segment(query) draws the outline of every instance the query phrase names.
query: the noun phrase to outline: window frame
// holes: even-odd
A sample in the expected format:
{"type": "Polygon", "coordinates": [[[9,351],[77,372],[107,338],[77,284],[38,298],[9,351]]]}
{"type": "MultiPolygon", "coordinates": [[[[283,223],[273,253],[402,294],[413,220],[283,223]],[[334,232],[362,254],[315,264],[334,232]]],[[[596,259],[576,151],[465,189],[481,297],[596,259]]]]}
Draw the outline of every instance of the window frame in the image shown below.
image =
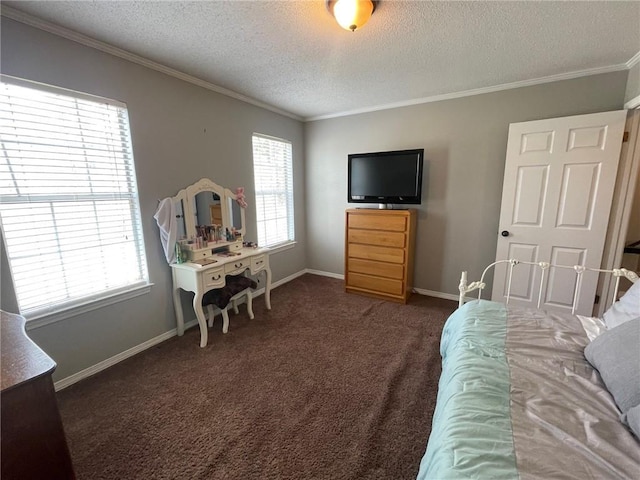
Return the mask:
{"type": "MultiPolygon", "coordinates": [[[[135,251],[136,268],[140,273],[139,278],[123,285],[111,287],[94,292],[39,305],[28,309],[22,313],[27,322],[27,329],[32,329],[148,293],[152,284],[149,278],[149,269],[143,231],[143,223],[139,194],[128,109],[125,103],[102,97],[6,75],[0,75],[0,83],[37,90],[43,92],[106,105],[123,110],[120,114],[126,119],[120,129],[120,136],[127,139],[124,148],[129,155],[124,164],[129,172],[124,179],[117,182],[118,188],[126,182],[127,190],[123,199],[128,198],[130,214],[128,218],[131,223],[132,234],[135,239],[131,243],[135,251]]],[[[0,216],[0,227],[2,235],[2,250],[8,265],[8,271],[2,274],[3,280],[10,281],[18,306],[20,302],[15,285],[11,253],[6,237],[4,222],[0,216]]],[[[61,197],[71,195],[67,193],[61,195],[46,193],[42,195],[37,194],[39,200],[59,204],[61,197]]],[[[90,202],[100,202],[100,194],[84,194],[83,198],[90,202]]],[[[55,238],[59,239],[62,232],[54,226],[55,238]]],[[[17,197],[13,204],[30,203],[17,197]]],[[[102,258],[102,265],[109,261],[109,255],[102,258]]],[[[96,225],[100,225],[100,218],[96,212],[96,225]]],[[[64,251],[59,248],[56,251],[59,256],[64,251]]],[[[16,145],[34,144],[27,141],[16,145]]],[[[117,211],[122,212],[126,210],[119,206],[117,211]]],[[[6,201],[10,194],[1,198],[6,201]]],[[[89,180],[89,185],[93,185],[93,180],[89,180]]],[[[84,132],[81,128],[76,132],[84,132]]],[[[83,161],[88,162],[86,156],[83,161]]]]}
{"type": "MultiPolygon", "coordinates": [[[[258,236],[258,244],[262,247],[266,247],[274,251],[280,251],[290,249],[297,244],[295,228],[295,221],[294,182],[293,141],[256,132],[252,133],[252,162],[254,173],[254,184],[256,212],[256,232],[258,236]],[[285,178],[285,183],[290,180],[290,187],[282,191],[288,198],[287,205],[287,235],[288,239],[272,244],[262,244],[259,237],[260,227],[260,223],[267,221],[259,219],[258,196],[262,194],[258,189],[256,172],[255,153],[254,138],[282,143],[289,146],[289,160],[288,171],[291,173],[289,179],[285,178]]],[[[286,178],[287,172],[287,167],[285,167],[285,171],[281,172],[286,178]]]]}

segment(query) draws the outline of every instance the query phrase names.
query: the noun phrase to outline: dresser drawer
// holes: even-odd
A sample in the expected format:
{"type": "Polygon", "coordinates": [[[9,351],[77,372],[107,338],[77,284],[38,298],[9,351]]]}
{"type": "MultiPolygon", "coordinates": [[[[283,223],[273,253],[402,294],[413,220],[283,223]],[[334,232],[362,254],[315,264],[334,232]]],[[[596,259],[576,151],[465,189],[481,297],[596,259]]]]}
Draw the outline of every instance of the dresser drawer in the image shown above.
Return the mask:
{"type": "Polygon", "coordinates": [[[251,272],[254,273],[266,267],[266,255],[257,255],[259,256],[251,257],[250,262],[251,260],[251,272]]]}
{"type": "Polygon", "coordinates": [[[245,258],[241,260],[232,261],[224,265],[224,269],[226,274],[231,275],[236,275],[242,273],[246,269],[250,267],[250,259],[245,258]]]}
{"type": "Polygon", "coordinates": [[[348,233],[348,241],[351,243],[357,243],[371,245],[394,247],[398,247],[401,248],[405,246],[406,234],[399,232],[377,231],[354,229],[350,229],[348,233]]]}
{"type": "Polygon", "coordinates": [[[225,285],[225,281],[224,277],[225,275],[224,268],[220,268],[212,269],[202,273],[203,279],[204,290],[207,291],[213,288],[220,288],[225,285]]]}
{"type": "Polygon", "coordinates": [[[348,227],[352,228],[374,230],[378,230],[404,232],[406,229],[406,217],[402,216],[373,215],[369,214],[349,214],[348,219],[348,227]]]}
{"type": "Polygon", "coordinates": [[[349,273],[347,287],[355,287],[376,292],[394,295],[404,295],[403,286],[403,281],[379,277],[364,275],[356,273],[349,273]]]}
{"type": "Polygon", "coordinates": [[[404,266],[401,264],[395,264],[379,262],[354,258],[349,258],[347,262],[348,268],[348,272],[358,273],[378,276],[395,279],[403,279],[404,275],[404,266]]]}
{"type": "Polygon", "coordinates": [[[358,258],[370,260],[374,260],[399,264],[404,263],[405,255],[403,249],[399,248],[373,246],[349,243],[348,248],[348,252],[349,258],[358,258]]]}

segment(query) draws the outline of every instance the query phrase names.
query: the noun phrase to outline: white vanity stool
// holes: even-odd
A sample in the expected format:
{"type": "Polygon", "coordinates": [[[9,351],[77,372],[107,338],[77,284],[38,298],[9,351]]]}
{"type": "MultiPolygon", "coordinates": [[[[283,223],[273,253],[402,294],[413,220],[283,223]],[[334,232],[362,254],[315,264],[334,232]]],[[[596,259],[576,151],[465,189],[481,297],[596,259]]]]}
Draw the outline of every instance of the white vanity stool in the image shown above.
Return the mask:
{"type": "Polygon", "coordinates": [[[239,314],[237,302],[246,296],[247,312],[250,319],[254,319],[254,315],[252,305],[253,294],[252,289],[257,287],[256,282],[240,275],[235,277],[225,277],[225,287],[211,290],[204,295],[202,302],[207,310],[208,326],[212,328],[215,316],[214,309],[214,304],[220,309],[223,319],[223,333],[228,333],[229,318],[228,311],[230,305],[233,309],[235,314],[239,314]],[[226,297],[232,295],[227,299],[226,297]]]}
{"type": "MultiPolygon", "coordinates": [[[[246,295],[247,312],[250,319],[254,319],[255,318],[252,307],[252,299],[253,297],[251,288],[247,288],[233,296],[230,300],[228,305],[225,308],[221,309],[223,320],[223,327],[222,331],[226,334],[228,332],[229,322],[228,308],[231,304],[235,314],[240,314],[236,302],[246,295]]],[[[213,325],[215,315],[214,312],[214,308],[212,304],[206,304],[207,309],[208,325],[211,329],[213,325]]]]}

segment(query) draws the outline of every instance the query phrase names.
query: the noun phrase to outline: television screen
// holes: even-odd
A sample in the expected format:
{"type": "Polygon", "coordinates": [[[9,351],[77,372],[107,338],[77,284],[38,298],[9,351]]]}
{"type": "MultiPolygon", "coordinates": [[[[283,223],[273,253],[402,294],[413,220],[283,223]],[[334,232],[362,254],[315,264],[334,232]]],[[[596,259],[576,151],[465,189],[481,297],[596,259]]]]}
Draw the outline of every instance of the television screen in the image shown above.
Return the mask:
{"type": "Polygon", "coordinates": [[[417,150],[410,150],[361,154],[349,154],[348,159],[348,201],[354,203],[407,204],[421,204],[421,196],[422,174],[424,149],[417,150]]]}

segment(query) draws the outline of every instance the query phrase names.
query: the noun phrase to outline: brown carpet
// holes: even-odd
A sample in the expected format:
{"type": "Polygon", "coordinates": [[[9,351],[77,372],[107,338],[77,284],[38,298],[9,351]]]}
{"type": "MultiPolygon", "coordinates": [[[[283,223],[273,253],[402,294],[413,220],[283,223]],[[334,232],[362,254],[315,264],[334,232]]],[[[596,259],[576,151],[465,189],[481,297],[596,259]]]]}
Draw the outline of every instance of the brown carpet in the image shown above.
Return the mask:
{"type": "Polygon", "coordinates": [[[429,435],[440,370],[439,339],[445,318],[456,308],[455,302],[416,295],[405,306],[343,292],[343,281],[307,274],[272,291],[272,311],[265,311],[263,296],[254,300],[255,320],[249,320],[243,304],[238,315],[231,314],[229,333],[222,335],[220,315],[209,332],[209,346],[200,350],[197,326],[186,332],[58,393],[58,400],[78,479],[414,479],[429,435]]]}

